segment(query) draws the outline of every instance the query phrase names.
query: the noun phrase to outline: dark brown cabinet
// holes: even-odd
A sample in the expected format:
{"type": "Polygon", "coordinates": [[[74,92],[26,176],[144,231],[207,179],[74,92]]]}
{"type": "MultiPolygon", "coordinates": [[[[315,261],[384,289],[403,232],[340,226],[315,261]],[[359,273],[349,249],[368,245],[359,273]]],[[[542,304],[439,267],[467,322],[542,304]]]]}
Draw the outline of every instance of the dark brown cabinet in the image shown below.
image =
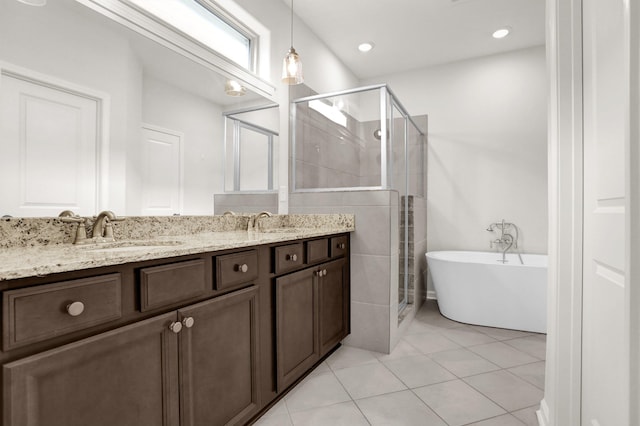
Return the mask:
{"type": "Polygon", "coordinates": [[[169,330],[169,325],[177,320],[174,312],[105,333],[10,363],[3,365],[4,410],[4,425],[65,426],[106,426],[177,425],[179,412],[177,343],[179,337],[169,330]]]}
{"type": "Polygon", "coordinates": [[[257,288],[251,287],[236,292],[93,337],[27,358],[4,366],[5,408],[5,424],[9,425],[66,426],[215,425],[242,424],[259,410],[258,382],[257,288]]]}
{"type": "Polygon", "coordinates": [[[281,277],[276,280],[276,306],[277,318],[276,322],[277,352],[277,391],[282,391],[294,382],[305,372],[318,361],[320,357],[318,335],[318,301],[316,274],[317,270],[310,268],[281,277]]]}
{"type": "Polygon", "coordinates": [[[32,277],[2,287],[3,309],[2,382],[2,424],[8,426],[147,426],[247,425],[294,384],[340,342],[349,332],[349,276],[348,235],[340,234],[337,239],[325,237],[112,266],[45,277],[32,277]]]}
{"type": "Polygon", "coordinates": [[[319,327],[320,355],[323,356],[348,335],[349,331],[349,305],[350,301],[348,281],[349,279],[349,272],[347,263],[343,260],[339,260],[328,263],[321,267],[322,275],[318,280],[319,307],[318,311],[319,319],[319,327]]]}
{"type": "Polygon", "coordinates": [[[348,333],[349,322],[348,317],[349,302],[348,291],[348,267],[345,259],[341,259],[312,267],[276,279],[276,304],[277,320],[276,325],[277,347],[277,379],[279,391],[286,388],[299,378],[324,355],[341,341],[348,333]]]}
{"type": "Polygon", "coordinates": [[[259,385],[258,363],[259,357],[257,320],[258,316],[257,295],[257,287],[251,287],[236,292],[179,310],[181,321],[186,325],[179,334],[179,344],[181,372],[180,391],[183,404],[181,408],[182,426],[243,424],[259,411],[258,391],[259,385]]]}

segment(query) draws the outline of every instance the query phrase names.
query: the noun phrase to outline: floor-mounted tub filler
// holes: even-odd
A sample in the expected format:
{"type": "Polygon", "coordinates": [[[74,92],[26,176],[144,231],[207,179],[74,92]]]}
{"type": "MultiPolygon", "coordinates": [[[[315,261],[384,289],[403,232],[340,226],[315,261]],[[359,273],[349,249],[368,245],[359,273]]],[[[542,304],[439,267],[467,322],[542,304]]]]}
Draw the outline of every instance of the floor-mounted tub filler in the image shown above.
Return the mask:
{"type": "Polygon", "coordinates": [[[426,253],[429,269],[435,289],[441,314],[453,320],[470,324],[535,332],[546,333],[547,256],[530,254],[506,254],[506,263],[502,263],[503,253],[497,253],[462,251],[439,251],[426,253]]]}

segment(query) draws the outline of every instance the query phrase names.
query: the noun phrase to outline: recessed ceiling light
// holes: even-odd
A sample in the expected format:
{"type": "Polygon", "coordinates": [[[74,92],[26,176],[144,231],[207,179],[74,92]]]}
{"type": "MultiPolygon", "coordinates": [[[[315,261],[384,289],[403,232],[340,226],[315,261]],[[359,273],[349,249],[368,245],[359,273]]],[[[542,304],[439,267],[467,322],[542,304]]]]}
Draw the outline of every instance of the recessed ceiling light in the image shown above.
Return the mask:
{"type": "Polygon", "coordinates": [[[497,30],[492,34],[493,38],[500,39],[505,37],[510,34],[510,29],[509,27],[505,27],[497,30]]]}
{"type": "Polygon", "coordinates": [[[365,43],[361,43],[358,47],[358,50],[362,52],[367,52],[371,51],[374,47],[375,45],[371,42],[363,42],[365,43]]]}

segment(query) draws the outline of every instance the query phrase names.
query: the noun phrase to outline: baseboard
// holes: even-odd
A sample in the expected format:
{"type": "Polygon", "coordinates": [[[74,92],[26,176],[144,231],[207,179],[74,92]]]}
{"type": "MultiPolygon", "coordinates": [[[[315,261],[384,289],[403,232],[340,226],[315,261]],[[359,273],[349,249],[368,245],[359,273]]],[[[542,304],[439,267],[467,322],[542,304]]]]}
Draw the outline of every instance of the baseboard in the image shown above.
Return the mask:
{"type": "Polygon", "coordinates": [[[429,300],[437,300],[437,296],[435,291],[433,290],[428,290],[427,292],[426,299],[429,300]]]}
{"type": "Polygon", "coordinates": [[[543,399],[540,403],[540,409],[536,411],[536,415],[539,426],[548,426],[550,425],[549,420],[549,414],[548,405],[547,405],[545,400],[543,399]]]}

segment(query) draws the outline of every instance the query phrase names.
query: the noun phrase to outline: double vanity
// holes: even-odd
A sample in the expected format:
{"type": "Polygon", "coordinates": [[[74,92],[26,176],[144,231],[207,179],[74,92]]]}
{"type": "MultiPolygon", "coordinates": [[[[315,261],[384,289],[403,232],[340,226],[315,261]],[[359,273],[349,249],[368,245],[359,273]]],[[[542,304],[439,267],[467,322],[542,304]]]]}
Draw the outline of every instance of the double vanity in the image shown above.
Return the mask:
{"type": "Polygon", "coordinates": [[[5,245],[0,263],[0,290],[2,294],[2,416],[4,425],[126,426],[157,425],[219,425],[251,423],[328,354],[349,334],[350,232],[355,230],[353,215],[290,215],[261,218],[259,227],[247,229],[247,216],[129,218],[113,223],[115,242],[97,244],[71,245],[75,225],[56,219],[1,219],[0,232],[5,245]]]}

